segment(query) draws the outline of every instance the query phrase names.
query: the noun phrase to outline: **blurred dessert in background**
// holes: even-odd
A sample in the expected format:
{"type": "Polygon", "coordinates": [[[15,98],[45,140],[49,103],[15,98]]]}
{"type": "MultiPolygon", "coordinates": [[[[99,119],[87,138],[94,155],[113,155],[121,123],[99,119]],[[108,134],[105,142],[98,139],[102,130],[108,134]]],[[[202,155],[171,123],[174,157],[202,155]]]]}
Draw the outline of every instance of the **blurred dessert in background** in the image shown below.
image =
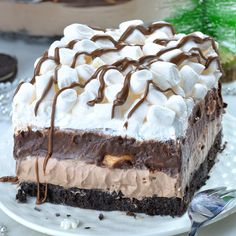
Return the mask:
{"type": "Polygon", "coordinates": [[[15,79],[17,72],[17,59],[11,56],[6,54],[0,53],[0,83],[2,82],[6,82],[10,81],[11,82],[15,79]]]}

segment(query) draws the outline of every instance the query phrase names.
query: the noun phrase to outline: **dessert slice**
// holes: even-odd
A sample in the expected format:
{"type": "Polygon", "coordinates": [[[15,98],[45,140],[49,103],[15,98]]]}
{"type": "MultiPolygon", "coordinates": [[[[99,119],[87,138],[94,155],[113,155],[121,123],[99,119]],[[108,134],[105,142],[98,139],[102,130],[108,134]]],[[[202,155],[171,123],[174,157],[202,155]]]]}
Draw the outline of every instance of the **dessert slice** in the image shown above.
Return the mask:
{"type": "Polygon", "coordinates": [[[115,210],[141,212],[153,215],[157,214],[174,216],[183,214],[195,191],[203,185],[214,162],[221,143],[221,121],[223,106],[219,81],[221,72],[216,45],[213,39],[199,32],[188,34],[176,34],[172,26],[165,22],[156,22],[144,27],[142,20],[122,22],[117,29],[96,30],[80,24],[74,24],[65,28],[63,38],[59,41],[55,41],[45,53],[35,63],[34,75],[31,81],[19,85],[13,102],[14,154],[17,164],[16,173],[19,179],[22,193],[37,197],[37,203],[49,202],[99,210],[115,210]]]}

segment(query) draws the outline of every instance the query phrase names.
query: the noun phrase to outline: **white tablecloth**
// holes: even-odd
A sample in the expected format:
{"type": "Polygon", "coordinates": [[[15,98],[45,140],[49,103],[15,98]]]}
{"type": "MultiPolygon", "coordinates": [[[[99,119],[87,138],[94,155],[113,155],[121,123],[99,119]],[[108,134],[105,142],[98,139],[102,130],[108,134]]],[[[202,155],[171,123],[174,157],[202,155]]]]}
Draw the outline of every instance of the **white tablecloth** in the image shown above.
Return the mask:
{"type": "MultiPolygon", "coordinates": [[[[41,55],[48,46],[47,44],[43,45],[27,45],[21,41],[10,41],[0,40],[0,53],[3,52],[14,55],[18,58],[19,63],[19,67],[18,78],[25,78],[29,77],[32,73],[33,64],[38,55],[41,55]]],[[[203,228],[198,236],[236,236],[236,214],[234,214],[221,221],[203,228]]],[[[0,210],[0,225],[6,225],[8,229],[8,236],[19,236],[23,235],[38,236],[42,236],[43,234],[38,233],[27,228],[19,224],[12,220],[0,210]]],[[[224,101],[228,103],[227,111],[236,117],[236,96],[227,96],[224,101]]],[[[0,129],[1,131],[1,126],[5,125],[0,123],[0,129]]],[[[187,234],[182,234],[178,236],[186,235],[187,234]]],[[[1,194],[5,193],[0,193],[1,194]]]]}

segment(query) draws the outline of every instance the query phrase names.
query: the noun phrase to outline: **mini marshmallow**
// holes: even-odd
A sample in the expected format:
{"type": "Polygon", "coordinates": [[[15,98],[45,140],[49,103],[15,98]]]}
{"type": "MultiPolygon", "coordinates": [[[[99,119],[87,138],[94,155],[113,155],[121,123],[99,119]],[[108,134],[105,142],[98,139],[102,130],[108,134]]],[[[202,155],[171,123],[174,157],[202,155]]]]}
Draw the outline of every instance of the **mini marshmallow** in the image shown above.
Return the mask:
{"type": "Polygon", "coordinates": [[[132,26],[142,25],[145,23],[141,20],[129,20],[131,21],[126,21],[119,24],[119,28],[122,33],[129,27],[132,26]]]}
{"type": "Polygon", "coordinates": [[[91,62],[91,66],[92,66],[96,69],[97,69],[103,65],[107,64],[99,57],[97,57],[91,62]]]}
{"type": "Polygon", "coordinates": [[[84,39],[82,40],[77,42],[74,46],[74,50],[76,50],[78,52],[86,52],[90,53],[94,51],[99,48],[97,44],[94,42],[88,39],[84,39]]]}
{"type": "MultiPolygon", "coordinates": [[[[71,65],[76,52],[77,51],[66,48],[61,48],[60,50],[59,48],[60,62],[62,65],[66,65],[70,66],[71,65]]],[[[84,61],[82,61],[81,64],[86,62],[84,61]]],[[[77,59],[77,63],[79,60],[80,59],[77,59]]]]}
{"type": "Polygon", "coordinates": [[[64,114],[70,111],[75,104],[77,100],[77,92],[73,89],[68,89],[60,93],[57,99],[57,102],[56,111],[64,114]]]}
{"type": "Polygon", "coordinates": [[[160,105],[153,105],[148,109],[147,118],[147,122],[151,123],[152,124],[157,124],[165,126],[170,126],[172,125],[175,118],[175,112],[172,110],[168,108],[164,107],[160,105]]]}
{"type": "Polygon", "coordinates": [[[155,105],[162,105],[166,103],[167,99],[167,97],[161,92],[157,90],[151,85],[149,89],[149,92],[146,98],[146,99],[150,104],[155,105]]]}
{"type": "Polygon", "coordinates": [[[191,92],[193,87],[197,82],[199,80],[199,76],[198,75],[190,66],[186,65],[182,67],[180,71],[181,81],[182,86],[186,94],[189,95],[191,92]]]}
{"type": "Polygon", "coordinates": [[[108,52],[106,53],[101,55],[101,58],[105,63],[110,65],[119,60],[122,58],[119,52],[108,52]]]}
{"type": "Polygon", "coordinates": [[[139,94],[145,91],[146,85],[148,80],[152,80],[153,75],[152,74],[149,70],[144,69],[144,70],[137,71],[132,74],[130,81],[130,88],[133,93],[138,94],[139,94]]]}
{"type": "Polygon", "coordinates": [[[26,82],[22,84],[19,90],[15,96],[13,100],[14,104],[22,103],[26,103],[28,104],[32,103],[35,98],[35,86],[30,83],[26,82]]]}
{"type": "MultiPolygon", "coordinates": [[[[171,28],[167,26],[163,26],[165,27],[162,27],[154,31],[155,32],[162,32],[166,34],[167,34],[168,38],[172,38],[173,36],[173,34],[171,28]]],[[[161,21],[157,21],[159,22],[155,22],[152,24],[159,23],[167,23],[169,22],[161,21]]]]}
{"type": "Polygon", "coordinates": [[[177,85],[179,83],[180,79],[179,71],[178,70],[176,65],[172,63],[159,61],[158,62],[152,63],[151,66],[151,71],[152,71],[154,75],[153,79],[156,84],[162,89],[165,90],[172,87],[177,85]]]}
{"type": "MultiPolygon", "coordinates": [[[[53,76],[53,74],[51,73],[46,73],[46,74],[38,76],[35,77],[35,84],[36,94],[36,98],[37,100],[40,99],[47,86],[50,81],[50,80],[53,76]]],[[[49,89],[49,90],[44,100],[48,100],[52,99],[55,93],[53,86],[49,89]]]]}
{"type": "Polygon", "coordinates": [[[124,79],[124,77],[121,72],[118,72],[120,71],[113,69],[111,69],[107,71],[104,76],[104,80],[107,86],[109,86],[115,84],[119,84],[123,83],[124,79]]]}
{"type": "Polygon", "coordinates": [[[205,66],[199,63],[194,62],[186,60],[185,60],[183,64],[190,66],[197,74],[200,74],[204,71],[205,67],[205,66]]]}
{"type": "Polygon", "coordinates": [[[94,79],[90,81],[85,87],[85,91],[91,92],[96,95],[98,94],[98,90],[99,90],[100,83],[98,79],[94,79]]]}
{"type": "Polygon", "coordinates": [[[200,75],[199,80],[198,82],[202,84],[207,85],[205,86],[209,89],[213,88],[216,84],[216,79],[214,75],[213,74],[211,75],[200,75]]]}
{"type": "Polygon", "coordinates": [[[172,86],[172,91],[173,89],[174,93],[183,97],[187,96],[186,95],[185,92],[182,88],[181,86],[177,85],[173,87],[172,86]]]}
{"type": "Polygon", "coordinates": [[[49,59],[45,61],[41,64],[40,71],[40,73],[38,74],[42,75],[47,73],[51,71],[54,71],[56,67],[56,64],[54,60],[51,60],[49,59]]]}
{"type": "Polygon", "coordinates": [[[188,116],[191,115],[192,111],[193,108],[195,104],[194,105],[194,100],[190,97],[186,99],[185,100],[187,108],[187,112],[188,116]]]}
{"type": "Polygon", "coordinates": [[[207,93],[207,89],[206,85],[198,83],[194,85],[192,93],[193,98],[194,98],[198,100],[203,99],[207,93]]]}
{"type": "Polygon", "coordinates": [[[160,58],[161,59],[165,61],[169,61],[173,58],[177,56],[183,52],[179,49],[175,49],[170,51],[169,51],[161,55],[160,58]]]}
{"type": "Polygon", "coordinates": [[[113,43],[109,40],[106,40],[102,39],[100,40],[96,40],[96,45],[100,48],[114,48],[115,47],[113,43]]]}
{"type": "Polygon", "coordinates": [[[145,43],[151,43],[157,39],[169,39],[168,35],[165,33],[161,31],[155,31],[155,32],[148,36],[146,40],[145,39],[145,43]]]}
{"type": "Polygon", "coordinates": [[[112,85],[111,85],[107,87],[106,86],[105,92],[105,96],[110,103],[114,101],[115,100],[117,95],[121,90],[123,86],[123,84],[114,84],[112,85]]]}
{"type": "MultiPolygon", "coordinates": [[[[146,115],[150,106],[148,103],[149,102],[144,101],[134,112],[131,117],[137,120],[139,120],[140,123],[144,122],[144,121],[146,117],[146,115]]],[[[140,100],[141,99],[136,99],[129,108],[126,112],[124,116],[126,118],[128,118],[128,115],[129,113],[133,108],[140,100]]]]}
{"type": "Polygon", "coordinates": [[[78,40],[87,39],[91,38],[94,34],[95,33],[94,30],[87,26],[82,24],[72,24],[68,26],[64,29],[64,35],[66,39],[71,40],[77,39],[78,40]]]}
{"type": "Polygon", "coordinates": [[[125,46],[121,51],[121,55],[124,59],[125,57],[130,58],[136,60],[137,60],[141,57],[144,56],[144,55],[140,47],[138,46],[125,46]]]}
{"type": "Polygon", "coordinates": [[[145,56],[148,55],[154,55],[164,48],[164,46],[156,44],[157,43],[145,43],[145,44],[142,49],[143,49],[143,52],[145,56]]]}
{"type": "Polygon", "coordinates": [[[76,69],[74,69],[68,66],[64,65],[62,65],[60,69],[58,71],[58,85],[59,89],[69,86],[73,83],[78,82],[77,72],[76,69]]]}
{"type": "Polygon", "coordinates": [[[75,68],[77,72],[78,77],[83,80],[86,81],[94,74],[96,70],[95,69],[93,66],[87,64],[84,64],[80,65],[75,68]]]}
{"type": "Polygon", "coordinates": [[[96,96],[93,92],[89,91],[85,91],[79,95],[78,99],[78,103],[81,105],[87,105],[87,102],[92,100],[95,99],[96,96]]]}
{"type": "Polygon", "coordinates": [[[168,100],[165,105],[167,106],[165,107],[167,107],[175,112],[177,117],[181,117],[182,116],[186,113],[187,109],[186,103],[185,102],[183,98],[179,95],[172,95],[168,100]]]}
{"type": "Polygon", "coordinates": [[[58,46],[58,48],[63,47],[65,47],[66,43],[61,40],[60,41],[58,40],[54,42],[50,45],[50,46],[48,50],[48,55],[52,57],[56,56],[55,55],[55,50],[58,46]]]}

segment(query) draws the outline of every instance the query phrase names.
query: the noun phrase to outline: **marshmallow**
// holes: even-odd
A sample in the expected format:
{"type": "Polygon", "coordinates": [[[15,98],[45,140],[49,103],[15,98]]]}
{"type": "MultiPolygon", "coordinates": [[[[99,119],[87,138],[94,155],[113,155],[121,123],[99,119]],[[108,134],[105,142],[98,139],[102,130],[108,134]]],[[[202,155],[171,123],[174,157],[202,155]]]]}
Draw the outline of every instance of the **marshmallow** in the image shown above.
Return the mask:
{"type": "Polygon", "coordinates": [[[143,52],[145,56],[148,55],[154,55],[164,48],[164,46],[153,43],[145,43],[145,44],[142,49],[143,49],[143,52]]]}
{"type": "Polygon", "coordinates": [[[102,66],[106,64],[100,57],[96,57],[92,62],[91,65],[96,69],[97,69],[102,66]]]}
{"type": "Polygon", "coordinates": [[[99,48],[97,44],[94,42],[88,39],[84,39],[82,40],[77,42],[74,46],[74,50],[76,50],[78,52],[86,52],[90,53],[94,51],[99,48]]]}
{"type": "MultiPolygon", "coordinates": [[[[130,44],[144,44],[145,40],[145,36],[138,30],[134,30],[131,35],[129,35],[127,39],[125,41],[130,44]]],[[[139,20],[131,20],[133,21],[129,21],[121,23],[119,26],[121,33],[121,34],[125,32],[126,29],[131,26],[143,25],[143,21],[139,20]]]]}
{"type": "Polygon", "coordinates": [[[105,96],[110,103],[114,101],[115,100],[117,95],[121,90],[123,86],[123,84],[114,84],[112,85],[111,85],[107,87],[106,86],[105,92],[105,96]]]}
{"type": "Polygon", "coordinates": [[[173,124],[175,117],[175,112],[172,110],[168,108],[164,107],[160,105],[153,105],[148,109],[147,118],[147,122],[154,124],[166,126],[170,126],[173,124]]]}
{"type": "Polygon", "coordinates": [[[173,87],[172,86],[172,91],[173,89],[174,93],[183,97],[187,96],[185,94],[185,91],[182,89],[183,88],[178,85],[177,85],[173,87]]]}
{"type": "Polygon", "coordinates": [[[155,32],[148,36],[146,40],[145,39],[145,43],[151,43],[157,39],[169,39],[168,35],[164,32],[160,31],[155,31],[155,32]]]}
{"type": "MultiPolygon", "coordinates": [[[[145,100],[134,112],[131,117],[137,120],[139,120],[140,123],[144,122],[144,121],[146,117],[146,115],[150,106],[149,105],[145,100]]],[[[133,108],[140,100],[141,99],[136,99],[125,114],[124,117],[127,118],[129,113],[133,108]]]]}
{"type": "MultiPolygon", "coordinates": [[[[35,78],[35,84],[36,94],[36,98],[37,100],[41,98],[47,86],[50,81],[50,80],[53,76],[53,74],[52,73],[48,73],[43,75],[37,76],[35,78]]],[[[52,99],[55,93],[53,85],[49,90],[44,100],[48,100],[52,99]]]]}
{"type": "Polygon", "coordinates": [[[205,67],[205,66],[199,63],[194,62],[186,60],[185,60],[183,64],[190,66],[197,74],[200,74],[204,71],[205,67]]]}
{"type": "Polygon", "coordinates": [[[144,55],[140,47],[138,46],[125,46],[121,51],[121,55],[124,59],[124,57],[130,58],[134,60],[137,60],[144,55]]]}
{"type": "MultiPolygon", "coordinates": [[[[169,26],[166,26],[162,27],[154,31],[155,32],[163,32],[168,35],[169,38],[172,38],[173,36],[173,34],[171,28],[169,26]]],[[[152,24],[159,23],[167,23],[169,22],[161,21],[157,21],[159,22],[155,22],[152,24]]]]}
{"type": "Polygon", "coordinates": [[[121,59],[122,58],[119,52],[108,52],[106,53],[101,55],[101,58],[105,63],[110,65],[111,64],[112,64],[117,61],[121,59]]]}
{"type": "Polygon", "coordinates": [[[94,79],[90,81],[85,87],[85,91],[91,92],[96,95],[98,94],[99,86],[100,88],[100,83],[98,79],[94,79]]]}
{"type": "Polygon", "coordinates": [[[51,71],[54,71],[56,67],[56,64],[54,60],[51,60],[49,59],[45,61],[41,64],[40,71],[40,73],[38,74],[42,75],[47,73],[51,71]]]}
{"type": "Polygon", "coordinates": [[[77,100],[77,92],[73,89],[67,89],[60,93],[57,99],[57,103],[56,110],[58,113],[62,113],[62,115],[70,111],[75,104],[77,100]]]}
{"type": "Polygon", "coordinates": [[[60,69],[58,71],[58,85],[59,89],[63,88],[64,87],[70,86],[73,83],[78,82],[77,72],[76,69],[72,69],[71,67],[64,65],[62,65],[60,69]]]}
{"type": "Polygon", "coordinates": [[[114,48],[114,44],[109,40],[105,39],[107,40],[102,39],[100,40],[96,40],[96,45],[100,48],[114,48]]]}
{"type": "Polygon", "coordinates": [[[153,80],[161,89],[165,90],[172,87],[177,85],[179,83],[180,79],[179,71],[178,70],[176,65],[172,63],[159,61],[158,62],[152,63],[151,66],[151,70],[154,74],[153,80]]]}
{"type": "Polygon", "coordinates": [[[27,82],[22,84],[19,90],[15,96],[13,100],[14,104],[22,103],[26,103],[28,104],[32,103],[32,102],[35,98],[35,89],[34,85],[33,85],[30,83],[27,82]]]}
{"type": "Polygon", "coordinates": [[[199,83],[206,85],[207,88],[209,89],[213,88],[216,84],[216,79],[214,75],[201,75],[199,79],[199,83]]]}
{"type": "Polygon", "coordinates": [[[190,116],[193,108],[194,106],[194,100],[190,97],[186,99],[185,100],[187,108],[187,112],[188,116],[190,116]]]}
{"type": "Polygon", "coordinates": [[[206,85],[197,83],[197,84],[194,85],[192,93],[193,98],[197,99],[198,100],[203,99],[207,93],[207,89],[206,85]]]}
{"type": "Polygon", "coordinates": [[[91,38],[94,34],[95,33],[94,30],[87,26],[82,24],[72,24],[68,26],[64,29],[64,35],[66,39],[71,40],[77,39],[78,40],[87,39],[91,38]]]}
{"type": "Polygon", "coordinates": [[[69,66],[71,65],[76,52],[76,51],[66,48],[60,48],[59,51],[60,59],[60,63],[63,65],[69,65],[69,66]]]}
{"type": "Polygon", "coordinates": [[[121,72],[118,72],[120,71],[113,69],[111,69],[107,71],[104,76],[104,80],[107,86],[109,86],[115,84],[119,84],[123,83],[124,79],[124,77],[121,72]]]}
{"type": "Polygon", "coordinates": [[[196,84],[199,78],[198,74],[190,67],[190,66],[186,65],[182,67],[180,71],[181,81],[182,86],[186,94],[190,94],[194,85],[196,84]]]}
{"type": "Polygon", "coordinates": [[[182,116],[187,112],[187,108],[186,104],[184,100],[181,96],[177,95],[172,95],[168,100],[165,105],[167,106],[165,107],[167,107],[175,112],[177,117],[181,117],[182,116]]]}
{"type": "Polygon", "coordinates": [[[133,73],[130,80],[130,88],[133,93],[138,94],[139,94],[145,91],[146,85],[148,80],[152,80],[152,73],[148,70],[144,69],[146,70],[140,70],[133,73]]]}
{"type": "Polygon", "coordinates": [[[166,103],[167,99],[167,98],[163,93],[159,91],[152,87],[154,86],[150,85],[149,92],[146,99],[150,104],[155,105],[162,105],[166,103]]]}
{"type": "Polygon", "coordinates": [[[95,73],[95,70],[93,66],[87,64],[83,64],[81,65],[80,65],[75,68],[77,72],[78,77],[83,80],[86,81],[95,73]]]}
{"type": "Polygon", "coordinates": [[[141,20],[129,20],[131,21],[126,21],[119,24],[119,28],[122,33],[129,27],[132,26],[142,25],[145,23],[141,20]]]}
{"type": "Polygon", "coordinates": [[[78,99],[79,101],[77,102],[81,105],[87,105],[87,102],[92,100],[95,99],[96,96],[93,92],[89,91],[85,91],[79,95],[78,99]]]}
{"type": "Polygon", "coordinates": [[[165,61],[169,61],[173,58],[177,56],[183,52],[179,49],[175,49],[170,51],[169,51],[161,55],[160,58],[161,59],[165,61]]]}
{"type": "Polygon", "coordinates": [[[67,44],[66,43],[60,40],[60,42],[58,39],[57,41],[53,42],[50,46],[48,50],[48,55],[52,57],[56,56],[55,55],[55,50],[58,46],[58,48],[63,47],[67,44]]]}

